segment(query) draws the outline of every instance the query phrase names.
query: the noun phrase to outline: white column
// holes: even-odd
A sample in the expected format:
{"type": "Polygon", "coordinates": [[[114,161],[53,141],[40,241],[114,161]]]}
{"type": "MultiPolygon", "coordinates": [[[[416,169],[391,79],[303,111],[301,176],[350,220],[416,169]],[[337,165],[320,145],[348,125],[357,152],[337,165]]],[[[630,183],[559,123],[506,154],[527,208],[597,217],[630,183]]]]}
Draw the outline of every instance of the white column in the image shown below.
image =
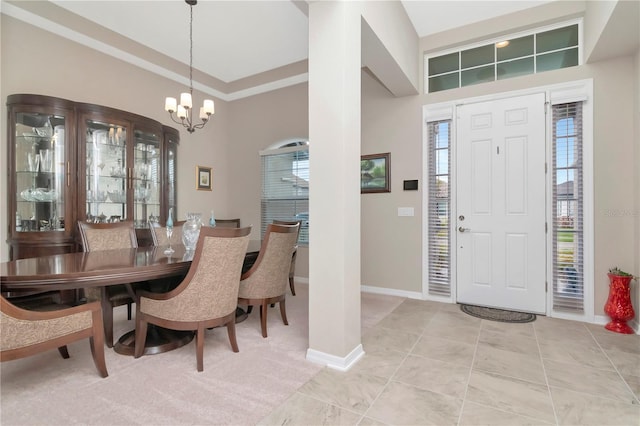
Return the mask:
{"type": "Polygon", "coordinates": [[[313,182],[310,188],[309,314],[309,346],[306,358],[345,371],[362,356],[360,314],[360,190],[361,62],[361,17],[358,2],[331,1],[327,2],[310,2],[309,7],[309,108],[310,178],[313,182]]]}

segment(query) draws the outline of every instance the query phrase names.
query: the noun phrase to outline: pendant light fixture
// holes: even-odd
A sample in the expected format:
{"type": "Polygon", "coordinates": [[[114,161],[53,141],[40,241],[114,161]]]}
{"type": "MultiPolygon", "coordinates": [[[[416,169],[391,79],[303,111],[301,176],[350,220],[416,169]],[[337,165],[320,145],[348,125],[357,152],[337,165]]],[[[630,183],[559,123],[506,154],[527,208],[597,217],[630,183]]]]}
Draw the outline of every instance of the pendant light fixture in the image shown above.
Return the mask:
{"type": "Polygon", "coordinates": [[[188,93],[181,93],[180,98],[180,103],[178,106],[176,98],[171,97],[167,97],[165,101],[165,109],[170,115],[171,119],[175,122],[184,126],[190,134],[197,130],[203,128],[210,118],[215,112],[213,100],[208,99],[204,100],[202,108],[200,106],[199,117],[202,122],[194,125],[192,121],[193,119],[193,95],[193,28],[193,6],[197,5],[197,0],[184,0],[190,7],[190,30],[189,34],[190,46],[189,78],[190,84],[188,93]],[[175,119],[173,113],[176,112],[177,117],[180,121],[175,119]]]}

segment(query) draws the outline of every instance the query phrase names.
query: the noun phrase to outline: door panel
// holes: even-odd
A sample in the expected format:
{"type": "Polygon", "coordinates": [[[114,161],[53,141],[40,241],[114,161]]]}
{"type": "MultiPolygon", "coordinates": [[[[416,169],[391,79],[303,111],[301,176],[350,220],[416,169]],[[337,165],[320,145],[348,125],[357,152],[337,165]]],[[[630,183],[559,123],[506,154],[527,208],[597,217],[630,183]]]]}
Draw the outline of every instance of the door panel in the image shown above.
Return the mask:
{"type": "Polygon", "coordinates": [[[466,105],[458,107],[457,144],[457,301],[464,303],[540,313],[545,313],[545,249],[545,144],[544,93],[466,105]]]}

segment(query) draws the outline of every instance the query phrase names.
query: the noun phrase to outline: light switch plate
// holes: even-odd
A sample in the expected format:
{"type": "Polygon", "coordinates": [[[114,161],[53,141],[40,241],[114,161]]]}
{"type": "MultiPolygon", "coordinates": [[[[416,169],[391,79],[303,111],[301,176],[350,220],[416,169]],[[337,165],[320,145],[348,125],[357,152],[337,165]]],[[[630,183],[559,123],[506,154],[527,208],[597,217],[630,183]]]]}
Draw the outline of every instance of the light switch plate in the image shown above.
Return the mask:
{"type": "Polygon", "coordinates": [[[398,207],[398,216],[414,216],[414,208],[412,207],[398,207]]]}

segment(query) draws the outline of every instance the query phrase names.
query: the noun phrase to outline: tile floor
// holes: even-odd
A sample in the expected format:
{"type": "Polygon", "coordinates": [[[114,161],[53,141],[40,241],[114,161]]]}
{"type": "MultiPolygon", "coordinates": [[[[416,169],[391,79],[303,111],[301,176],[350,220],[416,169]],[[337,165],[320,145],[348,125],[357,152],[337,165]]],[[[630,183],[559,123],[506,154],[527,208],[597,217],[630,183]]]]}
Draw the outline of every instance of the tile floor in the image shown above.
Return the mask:
{"type": "Polygon", "coordinates": [[[358,425],[640,425],[640,336],[611,333],[602,326],[538,316],[534,323],[510,324],[477,319],[461,312],[457,305],[411,300],[405,300],[379,323],[363,331],[364,358],[346,373],[325,368],[262,420],[260,424],[314,425],[319,424],[358,425]]]}

